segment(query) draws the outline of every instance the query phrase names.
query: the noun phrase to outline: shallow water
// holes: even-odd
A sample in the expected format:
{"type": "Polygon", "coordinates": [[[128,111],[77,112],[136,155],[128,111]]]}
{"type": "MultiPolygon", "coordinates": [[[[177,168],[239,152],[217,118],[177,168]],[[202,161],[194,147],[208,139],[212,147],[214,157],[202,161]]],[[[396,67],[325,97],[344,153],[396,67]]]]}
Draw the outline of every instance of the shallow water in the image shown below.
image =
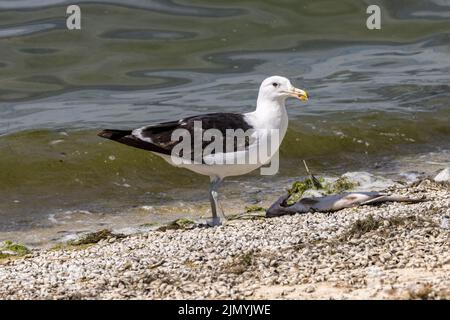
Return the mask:
{"type": "Polygon", "coordinates": [[[245,177],[233,178],[224,186],[225,207],[234,212],[242,211],[246,203],[274,200],[293,178],[305,175],[301,162],[304,158],[317,174],[335,176],[348,171],[363,170],[391,177],[413,177],[423,172],[430,173],[449,164],[450,136],[450,2],[445,0],[379,1],[382,9],[382,30],[370,31],[365,27],[366,9],[371,1],[165,1],[60,1],[0,1],[0,239],[13,238],[32,244],[63,238],[75,230],[94,230],[102,226],[131,227],[186,215],[193,216],[208,215],[207,179],[184,170],[173,168],[157,157],[100,139],[95,132],[104,127],[125,128],[207,112],[223,111],[244,112],[253,110],[259,84],[266,76],[277,74],[289,77],[296,86],[307,89],[312,98],[307,104],[289,100],[290,129],[281,149],[281,171],[276,177],[260,177],[257,172],[245,177]],[[68,31],[65,27],[65,7],[76,2],[82,9],[82,31],[68,31]]]}

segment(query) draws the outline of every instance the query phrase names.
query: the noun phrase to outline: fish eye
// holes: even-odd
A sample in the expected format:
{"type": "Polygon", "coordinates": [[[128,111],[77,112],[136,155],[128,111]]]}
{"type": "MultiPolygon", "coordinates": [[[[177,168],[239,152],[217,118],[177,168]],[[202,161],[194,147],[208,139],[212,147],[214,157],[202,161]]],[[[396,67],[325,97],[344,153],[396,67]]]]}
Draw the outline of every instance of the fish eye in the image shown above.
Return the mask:
{"type": "Polygon", "coordinates": [[[274,82],[274,83],[271,84],[276,88],[279,86],[279,83],[274,82]]]}

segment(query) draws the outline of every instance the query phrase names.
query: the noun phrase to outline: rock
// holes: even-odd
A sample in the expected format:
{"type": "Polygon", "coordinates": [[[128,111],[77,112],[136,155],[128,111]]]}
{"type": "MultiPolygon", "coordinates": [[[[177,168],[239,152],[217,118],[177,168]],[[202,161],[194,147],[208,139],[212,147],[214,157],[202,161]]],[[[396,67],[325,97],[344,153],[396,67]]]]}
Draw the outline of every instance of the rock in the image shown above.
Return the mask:
{"type": "Polygon", "coordinates": [[[444,169],[437,174],[434,179],[435,182],[446,182],[450,181],[450,167],[448,167],[444,169]]]}
{"type": "Polygon", "coordinates": [[[392,255],[389,253],[385,253],[380,256],[380,260],[382,260],[382,262],[383,262],[392,258],[392,255]]]}
{"type": "Polygon", "coordinates": [[[310,285],[306,287],[305,290],[306,293],[311,293],[315,291],[316,290],[315,286],[311,285],[310,285]]]}
{"type": "Polygon", "coordinates": [[[443,229],[449,229],[449,218],[447,216],[443,216],[445,217],[442,217],[440,227],[443,229]]]}
{"type": "Polygon", "coordinates": [[[18,253],[14,251],[10,250],[2,250],[1,249],[0,254],[13,256],[18,255],[18,253]]]}

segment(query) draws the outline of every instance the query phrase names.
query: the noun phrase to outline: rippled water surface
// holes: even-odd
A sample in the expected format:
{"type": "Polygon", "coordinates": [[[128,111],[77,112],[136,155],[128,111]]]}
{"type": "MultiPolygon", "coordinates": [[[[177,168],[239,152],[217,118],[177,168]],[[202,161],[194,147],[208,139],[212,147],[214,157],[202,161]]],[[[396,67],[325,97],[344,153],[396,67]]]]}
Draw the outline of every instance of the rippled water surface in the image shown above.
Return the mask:
{"type": "Polygon", "coordinates": [[[207,190],[208,180],[185,170],[173,168],[155,156],[103,140],[96,136],[97,129],[106,127],[125,128],[207,112],[247,112],[254,108],[259,83],[267,76],[277,74],[289,77],[296,86],[307,89],[313,98],[307,103],[288,101],[290,128],[281,150],[281,171],[275,178],[260,177],[257,173],[229,180],[224,187],[224,205],[229,211],[240,212],[247,203],[272,200],[295,178],[305,174],[300,161],[305,158],[317,174],[338,175],[350,170],[362,170],[390,176],[416,171],[429,173],[448,165],[450,144],[450,0],[373,1],[228,1],[107,0],[103,1],[22,0],[10,1],[0,0],[0,239],[15,238],[34,244],[63,237],[70,233],[107,226],[131,227],[175,217],[208,215],[207,190]],[[382,30],[368,30],[365,25],[367,5],[377,2],[382,9],[382,30]],[[82,12],[82,31],[66,30],[66,6],[78,3],[82,12]]]}

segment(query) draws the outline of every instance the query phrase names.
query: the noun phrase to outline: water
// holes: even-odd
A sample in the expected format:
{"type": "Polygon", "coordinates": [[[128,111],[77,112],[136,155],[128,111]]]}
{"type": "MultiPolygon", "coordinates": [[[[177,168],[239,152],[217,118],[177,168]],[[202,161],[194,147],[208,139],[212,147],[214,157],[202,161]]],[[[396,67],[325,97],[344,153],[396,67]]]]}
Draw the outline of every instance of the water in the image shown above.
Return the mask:
{"type": "Polygon", "coordinates": [[[266,76],[277,74],[289,77],[296,86],[308,90],[312,97],[308,103],[288,102],[290,128],[281,150],[281,171],[276,177],[261,177],[256,173],[228,180],[223,189],[224,205],[228,212],[240,212],[248,203],[270,203],[297,177],[305,175],[300,161],[304,158],[317,174],[335,176],[348,171],[367,171],[394,178],[417,176],[448,166],[450,145],[450,0],[375,1],[190,1],[62,1],[0,0],[0,240],[10,238],[36,246],[69,237],[74,233],[106,227],[126,229],[183,216],[208,216],[207,179],[184,170],[173,168],[157,157],[100,139],[95,134],[101,127],[126,128],[207,112],[245,112],[253,110],[259,84],[266,76]],[[65,26],[66,5],[80,4],[82,12],[82,31],[68,31],[65,26]],[[382,30],[369,31],[365,26],[367,5],[377,3],[382,8],[382,30]]]}

